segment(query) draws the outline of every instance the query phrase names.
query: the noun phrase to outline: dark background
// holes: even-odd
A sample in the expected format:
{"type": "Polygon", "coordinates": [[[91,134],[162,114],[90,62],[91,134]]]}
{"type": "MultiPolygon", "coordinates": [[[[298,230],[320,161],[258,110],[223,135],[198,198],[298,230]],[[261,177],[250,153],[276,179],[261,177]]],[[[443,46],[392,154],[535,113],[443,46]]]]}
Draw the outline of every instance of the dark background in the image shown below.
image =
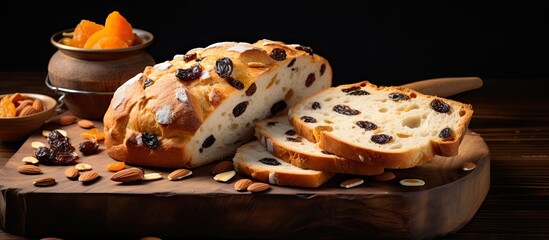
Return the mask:
{"type": "Polygon", "coordinates": [[[273,1],[241,3],[234,1],[126,1],[111,0],[101,1],[2,1],[0,19],[2,25],[0,71],[47,71],[48,60],[56,50],[48,40],[56,32],[75,27],[82,18],[102,24],[109,13],[117,9],[136,28],[147,30],[155,35],[154,43],[146,50],[159,62],[170,59],[175,55],[196,47],[204,47],[219,41],[239,41],[252,43],[262,38],[311,46],[315,52],[328,59],[334,70],[334,84],[348,83],[363,80],[368,80],[380,85],[398,84],[430,78],[469,76],[476,76],[486,79],[511,78],[549,78],[548,43],[549,9],[543,1],[495,1],[491,2],[435,1],[430,2],[418,1],[375,1],[369,2],[317,1],[309,3],[300,3],[296,1],[273,1]]]}

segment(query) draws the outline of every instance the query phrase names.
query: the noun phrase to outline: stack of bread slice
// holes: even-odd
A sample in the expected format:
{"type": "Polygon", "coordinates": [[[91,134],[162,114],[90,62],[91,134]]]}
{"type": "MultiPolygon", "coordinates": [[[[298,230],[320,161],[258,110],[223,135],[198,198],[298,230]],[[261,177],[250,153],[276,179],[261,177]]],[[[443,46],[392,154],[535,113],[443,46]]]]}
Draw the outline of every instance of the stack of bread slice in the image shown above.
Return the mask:
{"type": "Polygon", "coordinates": [[[432,159],[436,155],[449,157],[457,155],[461,143],[473,114],[472,105],[432,95],[423,94],[407,88],[378,86],[366,81],[329,88],[303,99],[292,106],[287,113],[259,121],[256,125],[255,132],[257,139],[238,148],[233,160],[236,170],[260,181],[277,185],[301,187],[319,187],[336,174],[347,174],[369,176],[380,174],[386,169],[401,169],[419,166],[432,159]]]}

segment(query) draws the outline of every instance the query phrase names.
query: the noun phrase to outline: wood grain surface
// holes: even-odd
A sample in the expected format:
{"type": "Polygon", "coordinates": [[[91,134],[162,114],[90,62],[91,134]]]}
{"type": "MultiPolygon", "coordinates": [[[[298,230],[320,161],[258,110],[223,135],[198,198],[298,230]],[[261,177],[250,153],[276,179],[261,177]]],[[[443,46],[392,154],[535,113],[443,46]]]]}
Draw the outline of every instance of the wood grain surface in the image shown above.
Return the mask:
{"type": "MultiPolygon", "coordinates": [[[[549,78],[521,78],[516,75],[512,78],[483,78],[484,82],[482,87],[476,90],[453,96],[453,99],[473,104],[475,111],[469,128],[483,138],[490,150],[490,188],[487,196],[475,215],[464,227],[453,233],[436,239],[549,239],[549,178],[547,173],[549,169],[549,107],[549,97],[544,87],[549,78]]],[[[0,93],[11,93],[18,91],[43,93],[55,97],[59,97],[44,85],[45,72],[1,72],[0,77],[0,93]]],[[[25,142],[13,143],[0,142],[0,166],[8,161],[25,142]]],[[[0,239],[36,239],[6,232],[0,230],[0,239]]],[[[331,232],[333,236],[341,233],[343,237],[344,230],[327,228],[310,237],[323,238],[321,232],[331,232]]],[[[118,239],[139,239],[127,236],[118,239]]],[[[146,236],[154,236],[154,230],[146,236]]],[[[374,83],[376,79],[369,79],[374,83]]]]}
{"type": "MultiPolygon", "coordinates": [[[[391,170],[397,176],[393,181],[377,182],[365,177],[365,184],[349,189],[339,187],[340,182],[358,176],[338,175],[319,188],[306,189],[272,186],[269,191],[260,193],[238,192],[232,187],[235,181],[246,176],[239,175],[225,184],[214,180],[211,171],[213,164],[194,169],[192,176],[180,181],[167,181],[170,169],[143,168],[146,173],[160,172],[164,179],[154,181],[123,184],[109,180],[113,173],[106,170],[106,166],[114,161],[107,154],[101,142],[99,153],[87,156],[80,154],[78,162],[90,164],[101,177],[88,185],[63,176],[67,166],[52,166],[40,165],[43,175],[23,175],[16,170],[24,157],[35,155],[31,143],[37,141],[48,144],[40,131],[36,131],[0,170],[0,183],[5,209],[2,223],[6,231],[32,237],[56,236],[67,238],[77,237],[84,232],[89,236],[99,237],[126,236],[137,237],[153,233],[157,236],[168,237],[183,237],[182,232],[187,236],[198,237],[272,238],[303,237],[321,233],[323,237],[354,237],[367,236],[398,239],[422,239],[443,236],[460,229],[472,218],[487,195],[490,182],[490,164],[488,148],[480,135],[470,132],[464,138],[458,156],[449,158],[437,157],[427,164],[413,169],[391,170]],[[43,177],[52,177],[56,179],[56,185],[49,187],[37,187],[32,185],[33,181],[43,177]],[[426,185],[418,187],[400,186],[399,181],[408,178],[425,180],[426,185]],[[469,173],[459,169],[464,162],[474,162],[478,167],[469,173]],[[337,235],[332,235],[324,229],[337,229],[337,235]]],[[[66,131],[74,147],[84,140],[79,134],[87,131],[76,124],[59,126],[55,118],[42,128],[48,130],[61,129],[66,131]]],[[[96,128],[102,129],[102,122],[95,121],[96,128]]]]}

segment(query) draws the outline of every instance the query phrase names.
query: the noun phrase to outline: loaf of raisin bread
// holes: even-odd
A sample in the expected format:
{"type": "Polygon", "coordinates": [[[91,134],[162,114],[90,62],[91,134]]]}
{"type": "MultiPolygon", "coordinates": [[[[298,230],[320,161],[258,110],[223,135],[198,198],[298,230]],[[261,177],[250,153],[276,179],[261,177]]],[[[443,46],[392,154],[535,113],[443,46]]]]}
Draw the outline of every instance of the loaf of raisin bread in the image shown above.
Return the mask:
{"type": "Polygon", "coordinates": [[[365,81],[359,83],[343,85],[327,89],[306,98],[291,107],[288,114],[291,123],[299,134],[311,141],[317,143],[320,148],[342,157],[362,162],[373,162],[387,168],[409,168],[418,166],[431,159],[436,155],[445,156],[453,156],[458,154],[459,146],[464,136],[473,113],[471,105],[431,95],[426,95],[407,88],[378,86],[365,81]]]}
{"type": "Polygon", "coordinates": [[[177,55],[171,60],[148,67],[117,89],[104,116],[105,145],[109,156],[117,160],[136,165],[171,168],[187,167],[194,168],[233,155],[239,146],[254,139],[254,131],[255,123],[263,118],[280,114],[286,115],[288,107],[304,97],[318,92],[331,86],[332,70],[326,59],[314,53],[310,47],[294,44],[286,44],[279,41],[261,40],[253,44],[232,42],[224,42],[213,44],[205,48],[192,49],[183,55],[177,55]]]}
{"type": "Polygon", "coordinates": [[[313,170],[302,169],[286,162],[274,156],[266,150],[266,148],[257,140],[256,140],[243,145],[237,149],[236,153],[233,159],[233,164],[237,172],[247,175],[259,181],[275,185],[297,187],[314,188],[320,186],[329,180],[334,174],[313,170]]]}
{"type": "Polygon", "coordinates": [[[275,156],[295,166],[305,169],[309,169],[332,173],[339,173],[361,175],[376,175],[384,172],[384,168],[379,164],[367,161],[363,162],[343,158],[333,154],[320,148],[314,143],[309,141],[298,134],[290,123],[287,116],[278,116],[259,121],[256,125],[256,136],[269,152],[275,156]]]}

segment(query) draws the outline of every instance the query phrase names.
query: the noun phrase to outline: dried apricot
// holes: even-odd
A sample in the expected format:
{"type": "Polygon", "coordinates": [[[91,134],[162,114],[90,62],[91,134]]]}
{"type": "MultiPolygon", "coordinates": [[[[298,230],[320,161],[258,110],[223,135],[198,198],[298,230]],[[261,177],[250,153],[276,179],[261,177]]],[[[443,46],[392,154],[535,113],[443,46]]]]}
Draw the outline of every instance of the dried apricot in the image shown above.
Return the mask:
{"type": "Polygon", "coordinates": [[[86,139],[94,139],[97,141],[99,141],[104,140],[105,137],[104,132],[99,131],[99,129],[97,128],[92,128],[87,131],[82,133],[81,132],[81,136],[86,139]]]}
{"type": "Polygon", "coordinates": [[[108,171],[115,172],[119,171],[125,168],[125,163],[123,162],[115,162],[108,164],[106,167],[108,171]]]}
{"type": "Polygon", "coordinates": [[[9,95],[5,95],[0,101],[0,117],[15,117],[16,115],[16,108],[12,101],[11,100],[9,95]]]}
{"type": "Polygon", "coordinates": [[[120,48],[132,46],[134,38],[133,29],[130,23],[117,11],[113,11],[113,12],[109,14],[106,20],[104,28],[96,32],[88,38],[84,45],[84,48],[97,49],[120,48]]]}
{"type": "Polygon", "coordinates": [[[90,36],[104,28],[104,26],[88,20],[81,20],[81,21],[76,27],[73,33],[73,36],[68,45],[76,47],[84,47],[84,45],[90,36]]]}

